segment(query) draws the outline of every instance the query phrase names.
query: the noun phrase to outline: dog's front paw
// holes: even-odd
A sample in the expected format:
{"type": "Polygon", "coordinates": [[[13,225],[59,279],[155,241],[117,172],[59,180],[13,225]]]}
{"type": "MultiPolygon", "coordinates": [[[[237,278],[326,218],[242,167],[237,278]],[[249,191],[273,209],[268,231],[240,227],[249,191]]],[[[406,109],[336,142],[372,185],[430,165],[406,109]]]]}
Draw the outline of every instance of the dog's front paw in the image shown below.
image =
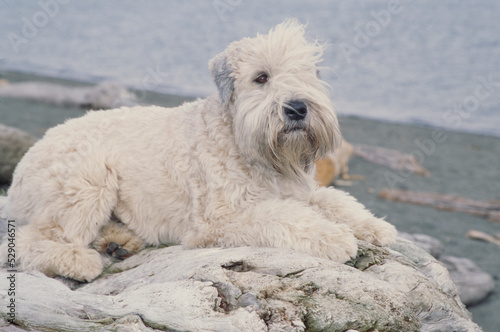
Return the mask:
{"type": "Polygon", "coordinates": [[[336,262],[343,263],[357,256],[358,247],[356,239],[353,234],[348,234],[351,235],[341,239],[337,239],[336,243],[324,244],[321,245],[322,249],[325,250],[325,256],[330,259],[336,262]]]}
{"type": "Polygon", "coordinates": [[[381,219],[374,217],[354,225],[350,225],[356,237],[361,240],[378,245],[382,246],[393,245],[396,241],[397,235],[397,231],[395,227],[391,224],[381,219]]]}
{"type": "Polygon", "coordinates": [[[311,237],[312,233],[307,233],[307,238],[299,242],[299,248],[296,249],[306,252],[315,256],[329,259],[333,261],[343,263],[356,256],[358,248],[356,238],[350,229],[344,225],[329,223],[315,236],[311,237]]]}

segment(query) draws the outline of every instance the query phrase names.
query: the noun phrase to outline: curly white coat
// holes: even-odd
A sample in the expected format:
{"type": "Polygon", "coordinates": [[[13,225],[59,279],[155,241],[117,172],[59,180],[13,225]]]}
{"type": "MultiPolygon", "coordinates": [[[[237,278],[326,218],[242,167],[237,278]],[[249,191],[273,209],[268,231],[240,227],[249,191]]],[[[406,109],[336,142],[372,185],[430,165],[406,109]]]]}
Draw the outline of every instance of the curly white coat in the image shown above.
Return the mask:
{"type": "Polygon", "coordinates": [[[179,243],[191,247],[214,246],[267,246],[292,249],[342,262],[357,254],[356,238],[383,245],[394,243],[396,231],[392,225],[375,217],[351,196],[334,188],[319,188],[313,179],[314,161],[334,149],[341,139],[328,89],[318,76],[317,65],[321,58],[322,46],[305,40],[304,27],[293,21],[286,21],[266,34],[235,42],[209,63],[219,94],[171,109],[156,107],[138,107],[92,112],[49,130],[44,137],[29,150],[16,169],[7,204],[8,216],[25,225],[18,230],[16,246],[21,268],[39,270],[49,275],[60,275],[88,282],[102,273],[103,263],[100,254],[89,246],[113,213],[148,244],[179,243]],[[303,121],[291,121],[283,111],[293,99],[307,104],[307,115],[303,121]],[[255,82],[263,74],[265,82],[255,82]]]}

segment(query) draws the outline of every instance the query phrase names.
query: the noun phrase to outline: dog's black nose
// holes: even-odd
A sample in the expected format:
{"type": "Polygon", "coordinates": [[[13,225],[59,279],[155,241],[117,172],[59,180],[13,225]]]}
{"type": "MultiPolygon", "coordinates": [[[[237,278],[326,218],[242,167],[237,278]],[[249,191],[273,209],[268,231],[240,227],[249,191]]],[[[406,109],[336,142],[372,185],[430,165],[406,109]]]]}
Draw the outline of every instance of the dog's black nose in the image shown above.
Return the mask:
{"type": "Polygon", "coordinates": [[[307,106],[301,101],[295,100],[289,102],[283,107],[285,115],[291,120],[295,121],[299,121],[304,119],[306,117],[307,113],[307,106]]]}

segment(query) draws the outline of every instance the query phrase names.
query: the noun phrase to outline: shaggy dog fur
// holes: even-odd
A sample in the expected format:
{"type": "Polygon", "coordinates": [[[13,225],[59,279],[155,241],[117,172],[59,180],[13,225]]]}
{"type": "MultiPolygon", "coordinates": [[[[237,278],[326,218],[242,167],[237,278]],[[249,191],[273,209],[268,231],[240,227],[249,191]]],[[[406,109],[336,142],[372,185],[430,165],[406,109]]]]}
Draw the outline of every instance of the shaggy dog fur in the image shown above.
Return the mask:
{"type": "Polygon", "coordinates": [[[234,42],[223,52],[210,61],[209,66],[219,93],[176,108],[140,107],[93,112],[52,129],[29,150],[17,167],[8,196],[7,210],[9,217],[24,225],[17,232],[16,247],[21,268],[88,281],[97,277],[103,270],[102,256],[90,246],[113,213],[146,244],[180,243],[188,247],[228,246],[264,246],[293,249],[343,263],[357,254],[357,239],[381,245],[393,244],[397,232],[392,225],[375,217],[353,198],[344,192],[331,188],[318,187],[313,178],[315,160],[332,151],[342,140],[326,84],[319,78],[317,65],[321,60],[322,46],[305,38],[304,27],[293,21],[285,21],[267,34],[234,42]]]}

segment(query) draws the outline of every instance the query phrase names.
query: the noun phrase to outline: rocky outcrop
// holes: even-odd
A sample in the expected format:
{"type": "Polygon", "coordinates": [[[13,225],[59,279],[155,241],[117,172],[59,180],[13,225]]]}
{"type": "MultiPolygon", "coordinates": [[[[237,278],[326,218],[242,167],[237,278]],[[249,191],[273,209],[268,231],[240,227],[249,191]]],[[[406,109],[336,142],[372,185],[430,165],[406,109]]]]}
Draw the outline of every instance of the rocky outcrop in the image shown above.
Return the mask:
{"type": "MultiPolygon", "coordinates": [[[[48,331],[310,331],[480,331],[459,299],[457,290],[445,267],[413,242],[401,238],[390,248],[383,248],[361,242],[357,257],[344,265],[289,250],[251,247],[228,248],[186,249],[181,246],[147,249],[121,262],[110,262],[102,276],[91,283],[83,284],[62,278],[52,279],[38,272],[8,272],[5,267],[0,270],[0,317],[0,327],[7,331],[31,330],[48,331]],[[11,316],[7,305],[12,299],[15,303],[15,325],[6,325],[11,316]],[[14,288],[15,294],[10,293],[9,288],[14,288]]],[[[6,215],[2,210],[7,197],[0,197],[0,233],[5,234],[6,215]]]]}
{"type": "MultiPolygon", "coordinates": [[[[149,248],[121,262],[111,264],[100,278],[89,284],[76,284],[67,280],[49,278],[39,272],[15,274],[15,323],[22,328],[42,330],[77,331],[288,331],[480,331],[459,299],[456,288],[443,265],[410,241],[400,239],[390,250],[361,242],[357,258],[345,265],[283,249],[243,247],[223,249],[215,248],[189,250],[179,246],[156,249],[149,248]]],[[[1,303],[9,303],[8,285],[3,281],[0,291],[1,303]]],[[[2,305],[0,310],[3,320],[9,320],[6,306],[2,305]]],[[[0,278],[5,281],[10,275],[4,268],[0,273],[0,278]]]]}
{"type": "Polygon", "coordinates": [[[19,129],[0,124],[0,184],[6,183],[10,183],[12,179],[12,174],[17,164],[26,152],[37,140],[37,138],[19,129]]]}

